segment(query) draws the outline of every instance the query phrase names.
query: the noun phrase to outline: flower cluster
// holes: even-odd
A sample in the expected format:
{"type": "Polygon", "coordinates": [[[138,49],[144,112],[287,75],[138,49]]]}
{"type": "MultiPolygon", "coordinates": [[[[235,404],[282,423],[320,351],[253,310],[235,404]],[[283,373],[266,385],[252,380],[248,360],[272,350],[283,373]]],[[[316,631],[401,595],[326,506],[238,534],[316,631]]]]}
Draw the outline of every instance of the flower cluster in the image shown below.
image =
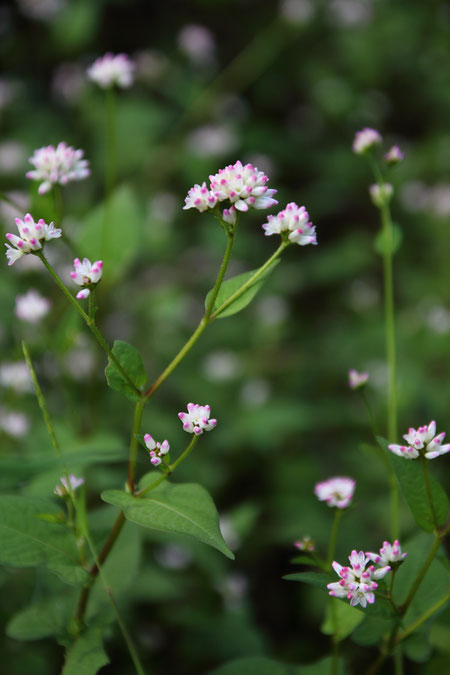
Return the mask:
{"type": "Polygon", "coordinates": [[[432,420],[429,424],[417,429],[412,428],[402,437],[407,441],[408,445],[403,445],[391,444],[387,447],[396,455],[409,459],[415,459],[422,455],[428,459],[433,459],[450,451],[450,444],[442,445],[444,439],[446,434],[442,432],[436,436],[436,422],[432,420]]]}
{"type": "Polygon", "coordinates": [[[329,594],[334,597],[349,599],[352,606],[361,605],[364,609],[368,604],[373,604],[375,600],[375,596],[374,592],[378,587],[377,580],[381,579],[390,571],[391,567],[387,565],[376,570],[373,564],[366,568],[367,563],[371,560],[363,551],[358,552],[354,549],[349,557],[351,567],[345,566],[345,567],[334,561],[332,565],[333,568],[340,578],[340,581],[328,584],[329,594]]]}
{"type": "Polygon", "coordinates": [[[392,545],[389,542],[385,541],[379,551],[379,554],[370,552],[366,552],[366,556],[372,561],[377,564],[389,565],[393,566],[396,564],[401,564],[408,554],[402,551],[401,546],[398,540],[395,540],[392,545]]]}
{"type": "Polygon", "coordinates": [[[30,289],[26,294],[16,296],[15,310],[14,310],[16,317],[23,321],[35,324],[39,322],[42,318],[46,316],[50,309],[51,302],[34,289],[30,289]]]}
{"type": "Polygon", "coordinates": [[[317,244],[315,228],[309,220],[309,215],[304,206],[299,207],[293,201],[285,206],[287,207],[275,216],[269,215],[267,218],[267,223],[262,226],[267,237],[273,234],[289,233],[287,237],[289,241],[296,243],[302,246],[309,244],[317,244]]]}
{"type": "Polygon", "coordinates": [[[36,224],[31,214],[26,214],[23,220],[16,218],[15,221],[19,231],[19,236],[9,233],[5,234],[12,246],[5,244],[7,248],[6,255],[8,259],[8,265],[14,264],[22,255],[42,249],[44,242],[61,236],[61,229],[55,229],[53,222],[46,224],[41,218],[36,224]]]}
{"type": "MultiPolygon", "coordinates": [[[[230,165],[222,169],[215,175],[210,175],[210,184],[209,189],[205,182],[190,189],[186,198],[184,209],[195,208],[201,212],[215,207],[218,202],[229,201],[237,211],[246,212],[251,207],[257,209],[266,209],[278,203],[273,197],[277,190],[267,188],[268,177],[251,164],[244,165],[238,160],[234,165],[230,165]]],[[[235,219],[236,214],[232,211],[228,216],[235,219]]]]}
{"type": "Polygon", "coordinates": [[[81,486],[85,482],[83,478],[79,478],[72,474],[68,476],[68,481],[66,477],[60,477],[60,484],[55,487],[54,492],[57,496],[64,497],[81,486]]]}
{"type": "Polygon", "coordinates": [[[348,379],[349,387],[354,390],[358,389],[366,384],[369,378],[369,372],[362,372],[360,373],[354,369],[351,369],[348,373],[348,379]]]}
{"type": "Polygon", "coordinates": [[[359,154],[365,154],[375,146],[381,143],[382,138],[379,132],[372,128],[366,127],[356,133],[354,139],[352,148],[354,153],[359,154]]]}
{"type": "Polygon", "coordinates": [[[315,543],[313,539],[308,535],[306,535],[300,540],[294,541],[294,545],[298,550],[308,552],[313,552],[315,549],[315,543]]]}
{"type": "Polygon", "coordinates": [[[26,177],[33,180],[43,181],[40,185],[38,191],[41,195],[49,191],[54,184],[59,184],[64,185],[71,181],[81,180],[89,176],[90,172],[87,159],[83,159],[83,150],[80,149],[76,150],[72,147],[68,146],[64,142],[60,142],[56,148],[52,145],[35,150],[33,155],[28,161],[36,168],[26,173],[26,177]]]}
{"type": "Polygon", "coordinates": [[[169,443],[166,439],[162,443],[158,442],[155,442],[152,436],[147,433],[144,437],[145,444],[149,451],[151,463],[155,466],[161,465],[163,456],[170,452],[170,447],[169,443]]]}
{"type": "Polygon", "coordinates": [[[73,281],[78,285],[84,288],[76,294],[77,299],[86,299],[90,294],[90,288],[96,285],[100,280],[102,276],[103,261],[97,261],[92,263],[85,257],[82,262],[77,258],[74,261],[74,270],[70,274],[73,281]]]}
{"type": "Polygon", "coordinates": [[[385,161],[390,165],[394,165],[404,160],[405,155],[398,145],[394,145],[384,156],[385,161]]]}
{"type": "Polygon", "coordinates": [[[314,489],[314,493],[320,501],[324,501],[331,507],[336,507],[341,509],[345,509],[350,505],[352,500],[356,482],[352,479],[348,477],[332,477],[326,481],[317,483],[314,489]]]}
{"type": "Polygon", "coordinates": [[[193,433],[200,436],[204,431],[209,431],[215,428],[217,421],[216,419],[210,419],[210,406],[208,405],[202,406],[198,404],[188,403],[187,407],[188,413],[182,412],[178,413],[178,417],[182,421],[184,430],[189,433],[193,433]]]}
{"type": "Polygon", "coordinates": [[[87,70],[87,74],[89,79],[105,89],[115,85],[121,88],[129,88],[133,83],[135,65],[125,53],[115,55],[111,53],[107,53],[102,57],[97,58],[91,66],[87,70]]]}

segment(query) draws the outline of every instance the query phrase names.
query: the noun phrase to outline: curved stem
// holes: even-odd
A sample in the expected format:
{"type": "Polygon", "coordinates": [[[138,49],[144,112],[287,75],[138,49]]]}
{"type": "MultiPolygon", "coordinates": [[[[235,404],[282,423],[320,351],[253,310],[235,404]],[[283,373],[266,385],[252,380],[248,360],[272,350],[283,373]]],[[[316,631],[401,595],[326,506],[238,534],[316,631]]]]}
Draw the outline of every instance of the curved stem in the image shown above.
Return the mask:
{"type": "Polygon", "coordinates": [[[401,608],[402,615],[405,615],[411,603],[437,552],[439,548],[441,543],[441,538],[435,534],[435,539],[427,557],[422,566],[410,590],[405,602],[401,608]]]}
{"type": "Polygon", "coordinates": [[[402,634],[398,636],[396,640],[396,645],[400,642],[405,639],[414,632],[434,614],[446,604],[450,599],[450,592],[448,592],[421,615],[418,619],[408,626],[402,634]]]}
{"type": "Polygon", "coordinates": [[[145,403],[142,399],[136,403],[131,434],[128,467],[128,476],[127,485],[128,489],[132,494],[134,491],[134,486],[136,466],[137,453],[139,445],[136,435],[140,432],[143,410],[145,403]]]}
{"type": "Polygon", "coordinates": [[[93,318],[88,315],[67,288],[45,257],[42,251],[40,250],[35,252],[42,262],[52,277],[71,304],[72,304],[82,317],[100,345],[128,383],[139,397],[142,397],[142,392],[133,382],[128,374],[122,366],[108,345],[98,329],[93,318]]]}
{"type": "Polygon", "coordinates": [[[438,525],[436,513],[432,493],[428,471],[427,465],[427,461],[428,461],[424,455],[420,455],[420,460],[422,465],[422,469],[426,491],[429,504],[435,529],[436,530],[438,529],[438,525]]]}

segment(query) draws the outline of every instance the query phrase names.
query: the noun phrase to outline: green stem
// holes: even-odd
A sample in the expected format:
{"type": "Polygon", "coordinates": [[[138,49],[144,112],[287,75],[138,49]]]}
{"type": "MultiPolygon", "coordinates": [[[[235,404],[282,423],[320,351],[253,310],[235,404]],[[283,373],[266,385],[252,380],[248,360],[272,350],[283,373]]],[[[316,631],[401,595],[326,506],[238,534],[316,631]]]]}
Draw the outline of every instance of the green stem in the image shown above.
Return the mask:
{"type": "Polygon", "coordinates": [[[106,98],[106,156],[105,179],[105,197],[103,221],[101,237],[101,249],[103,257],[105,251],[108,233],[108,224],[110,216],[110,201],[115,182],[116,174],[116,95],[113,87],[108,87],[105,92],[106,98]]]}
{"type": "Polygon", "coordinates": [[[403,675],[403,654],[402,650],[399,646],[394,652],[394,669],[395,675],[403,675]]]}
{"type": "Polygon", "coordinates": [[[331,532],[330,537],[327,556],[327,562],[328,568],[333,561],[336,545],[338,532],[344,509],[336,508],[335,510],[335,514],[331,532]]]}
{"type": "Polygon", "coordinates": [[[435,534],[435,539],[427,557],[422,566],[414,582],[413,583],[405,602],[401,608],[402,615],[405,615],[411,603],[437,552],[439,548],[441,543],[441,538],[435,534]]]}
{"type": "Polygon", "coordinates": [[[136,403],[131,434],[128,467],[128,475],[127,486],[130,493],[134,493],[134,489],[136,466],[136,462],[139,443],[135,435],[140,432],[143,410],[145,403],[142,399],[136,403]]]}
{"type": "Polygon", "coordinates": [[[281,254],[290,243],[289,241],[283,241],[275,252],[254,274],[221,305],[215,312],[211,314],[210,319],[212,321],[230,305],[242,295],[249,288],[254,285],[270,266],[281,254]]]}
{"type": "Polygon", "coordinates": [[[418,619],[408,626],[402,634],[398,636],[396,640],[396,644],[397,644],[405,639],[414,632],[434,614],[450,600],[450,592],[448,592],[421,615],[418,619]]]}
{"type": "Polygon", "coordinates": [[[76,309],[82,317],[100,345],[128,383],[140,398],[143,394],[133,382],[128,374],[124,369],[108,345],[98,329],[93,318],[90,318],[67,288],[45,257],[42,251],[40,250],[35,252],[42,262],[52,277],[69,301],[76,309]]]}
{"type": "Polygon", "coordinates": [[[436,513],[432,493],[429,477],[427,465],[428,460],[424,455],[420,455],[420,461],[421,461],[424,480],[427,496],[432,516],[434,526],[436,531],[438,529],[438,525],[436,513]]]}
{"type": "Polygon", "coordinates": [[[152,483],[135,494],[135,497],[139,498],[143,496],[155,488],[167,479],[171,475],[178,465],[186,459],[192,451],[198,441],[199,436],[194,435],[189,445],[188,446],[176,461],[169,465],[167,472],[162,475],[152,483]]]}

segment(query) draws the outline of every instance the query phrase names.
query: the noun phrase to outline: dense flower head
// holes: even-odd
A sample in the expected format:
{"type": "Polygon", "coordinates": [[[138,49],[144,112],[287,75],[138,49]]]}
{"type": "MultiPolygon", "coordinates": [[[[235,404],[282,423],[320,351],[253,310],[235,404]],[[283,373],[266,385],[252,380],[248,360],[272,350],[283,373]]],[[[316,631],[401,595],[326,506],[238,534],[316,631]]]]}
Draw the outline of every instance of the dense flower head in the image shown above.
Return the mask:
{"type": "Polygon", "coordinates": [[[43,194],[49,191],[54,184],[64,185],[71,181],[81,180],[89,176],[90,172],[88,162],[83,156],[83,150],[79,149],[77,150],[63,142],[61,142],[55,147],[51,145],[35,150],[33,155],[28,161],[36,168],[26,173],[26,177],[33,180],[43,181],[38,190],[39,194],[43,194]]]}
{"type": "Polygon", "coordinates": [[[379,132],[372,128],[366,127],[356,133],[354,139],[352,148],[354,153],[359,154],[364,154],[371,149],[376,145],[381,143],[382,138],[379,132]]]}
{"type": "Polygon", "coordinates": [[[72,474],[70,474],[67,481],[67,477],[60,477],[60,484],[57,485],[54,490],[55,494],[61,497],[64,497],[71,492],[75,490],[79,487],[85,482],[83,478],[79,478],[72,474]]]}
{"type": "Polygon", "coordinates": [[[158,442],[155,442],[152,436],[148,433],[144,435],[144,440],[145,444],[149,451],[150,459],[151,463],[155,466],[157,466],[161,464],[163,460],[163,456],[170,452],[170,446],[169,442],[165,439],[162,443],[158,442]]]}
{"type": "Polygon", "coordinates": [[[306,535],[300,540],[294,541],[294,545],[298,550],[308,552],[313,552],[315,549],[315,543],[313,539],[308,535],[306,535]]]}
{"type": "Polygon", "coordinates": [[[97,58],[91,66],[87,70],[87,74],[89,79],[105,89],[115,85],[121,88],[127,88],[133,85],[135,65],[126,54],[122,53],[115,55],[107,52],[104,56],[97,58]]]}
{"type": "Polygon", "coordinates": [[[315,485],[314,492],[317,497],[320,501],[324,501],[331,507],[336,507],[342,509],[347,508],[350,504],[352,500],[356,482],[352,479],[348,477],[332,477],[326,481],[320,482],[315,485]]]}
{"type": "Polygon", "coordinates": [[[210,406],[208,405],[202,406],[198,404],[188,403],[187,407],[188,413],[182,412],[178,413],[178,417],[182,421],[184,430],[189,433],[193,433],[199,435],[205,431],[209,431],[216,427],[217,421],[216,419],[210,419],[210,406]]]}
{"type": "Polygon", "coordinates": [[[377,581],[383,578],[390,570],[390,566],[384,566],[376,570],[373,565],[366,567],[370,559],[363,551],[358,552],[354,549],[349,557],[351,567],[342,566],[334,560],[332,567],[340,578],[340,582],[334,582],[327,585],[330,596],[349,599],[352,606],[360,605],[365,608],[368,604],[373,604],[375,600],[375,596],[374,592],[378,587],[377,581]]]}
{"type": "Polygon", "coordinates": [[[33,390],[32,381],[28,367],[25,361],[9,362],[4,361],[0,365],[0,386],[10,389],[19,394],[30,392],[33,390]]]}
{"type": "Polygon", "coordinates": [[[393,145],[390,149],[384,156],[385,161],[390,165],[394,165],[399,163],[405,159],[405,155],[398,145],[393,145]]]}
{"type": "Polygon", "coordinates": [[[42,249],[44,242],[54,238],[59,238],[62,232],[61,229],[56,229],[52,221],[49,225],[41,218],[36,224],[33,218],[28,212],[23,220],[16,218],[15,220],[20,236],[9,233],[5,234],[12,246],[5,244],[7,248],[6,255],[8,259],[8,265],[14,264],[22,255],[42,249]]]}
{"type": "Polygon", "coordinates": [[[354,369],[350,369],[348,373],[348,384],[351,389],[357,389],[361,387],[366,384],[369,378],[369,372],[359,372],[354,369]]]}
{"type": "Polygon", "coordinates": [[[84,299],[88,297],[90,293],[90,289],[89,286],[94,286],[99,282],[102,276],[103,266],[103,261],[96,261],[92,263],[85,257],[82,262],[77,257],[74,261],[74,269],[70,274],[73,281],[78,285],[84,287],[83,290],[78,293],[76,297],[79,299],[84,299]]]}
{"type": "Polygon", "coordinates": [[[50,309],[51,304],[49,300],[41,295],[36,289],[30,289],[27,293],[16,296],[15,308],[14,313],[20,320],[35,324],[39,322],[42,318],[46,316],[50,309]]]}
{"type": "Polygon", "coordinates": [[[250,163],[244,165],[238,160],[234,165],[229,165],[221,170],[216,174],[209,176],[210,184],[208,188],[205,182],[190,189],[186,198],[184,209],[195,208],[202,212],[210,208],[214,208],[218,202],[229,201],[237,211],[246,212],[249,208],[266,209],[278,203],[273,197],[277,190],[267,188],[268,177],[250,163]]]}
{"type": "Polygon", "coordinates": [[[262,226],[267,237],[273,234],[281,234],[284,232],[289,233],[288,236],[289,241],[296,243],[302,246],[309,244],[317,245],[315,228],[309,220],[309,215],[304,206],[299,207],[296,203],[291,202],[281,211],[275,216],[269,215],[267,218],[267,223],[262,226]]]}
{"type": "Polygon", "coordinates": [[[408,445],[403,445],[391,444],[387,447],[396,455],[409,459],[415,459],[422,455],[428,459],[433,459],[450,451],[450,444],[442,445],[445,436],[445,432],[436,435],[436,422],[433,421],[426,425],[417,429],[410,428],[403,438],[407,441],[408,445]]]}
{"type": "Polygon", "coordinates": [[[399,541],[395,540],[392,545],[388,541],[383,542],[383,546],[379,549],[379,554],[370,552],[366,552],[366,555],[369,559],[377,564],[390,565],[403,562],[407,555],[407,553],[402,551],[399,541]]]}

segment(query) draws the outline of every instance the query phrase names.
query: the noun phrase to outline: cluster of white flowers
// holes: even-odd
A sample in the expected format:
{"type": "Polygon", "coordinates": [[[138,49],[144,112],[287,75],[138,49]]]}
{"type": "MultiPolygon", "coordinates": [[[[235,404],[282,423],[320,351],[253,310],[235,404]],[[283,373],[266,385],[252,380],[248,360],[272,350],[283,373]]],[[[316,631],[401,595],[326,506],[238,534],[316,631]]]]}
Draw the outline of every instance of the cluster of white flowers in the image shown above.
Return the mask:
{"type": "Polygon", "coordinates": [[[77,299],[86,299],[90,294],[90,288],[94,287],[100,280],[102,276],[103,266],[103,261],[97,261],[92,263],[85,257],[82,262],[77,257],[74,261],[74,270],[69,274],[74,283],[84,288],[76,294],[77,299]]]}
{"type": "Polygon", "coordinates": [[[61,229],[56,229],[52,221],[49,225],[41,218],[36,224],[33,218],[28,212],[22,220],[16,217],[15,221],[19,231],[19,236],[9,233],[5,234],[12,246],[5,244],[7,249],[6,254],[9,265],[13,265],[17,260],[25,254],[33,252],[42,249],[45,242],[51,239],[60,237],[62,232],[61,229]]]}
{"type": "Polygon", "coordinates": [[[450,451],[450,444],[442,445],[444,439],[446,434],[442,432],[436,436],[436,422],[432,420],[429,424],[417,429],[412,428],[402,437],[407,441],[408,445],[403,445],[391,444],[387,447],[395,454],[406,459],[415,459],[422,455],[428,459],[433,459],[450,451]]]}
{"type": "Polygon", "coordinates": [[[395,540],[392,545],[388,541],[383,542],[383,546],[379,549],[379,554],[370,552],[366,552],[366,556],[371,560],[377,564],[389,565],[400,564],[406,558],[407,554],[406,552],[402,552],[401,546],[398,540],[395,540]]]}
{"type": "Polygon", "coordinates": [[[369,372],[362,372],[360,373],[354,369],[351,369],[348,373],[348,379],[349,387],[354,390],[359,388],[366,384],[369,378],[369,372]]]}
{"type": "Polygon", "coordinates": [[[354,153],[359,154],[364,154],[370,150],[376,145],[381,144],[382,138],[379,132],[372,128],[366,127],[356,133],[354,139],[352,148],[354,153]]]}
{"type": "MultiPolygon", "coordinates": [[[[195,208],[201,212],[214,208],[218,202],[229,201],[238,211],[245,212],[250,208],[265,209],[278,203],[273,197],[277,190],[267,188],[268,177],[250,163],[244,165],[238,160],[234,165],[230,165],[222,169],[216,174],[209,176],[210,184],[209,189],[205,182],[190,189],[186,198],[184,209],[195,208]]],[[[236,214],[232,211],[228,216],[234,218],[236,214]]]]}
{"type": "Polygon", "coordinates": [[[69,182],[86,178],[90,173],[88,162],[83,156],[83,150],[80,149],[76,150],[71,146],[67,146],[65,142],[61,142],[55,147],[51,145],[35,150],[33,155],[28,161],[36,168],[26,173],[27,178],[34,180],[42,181],[39,187],[38,191],[41,195],[49,191],[54,184],[66,185],[69,182]]]}
{"type": "Polygon", "coordinates": [[[75,490],[79,487],[85,482],[83,478],[79,478],[72,474],[70,474],[67,481],[66,477],[60,477],[60,483],[55,487],[54,492],[57,496],[64,497],[75,490]]]}
{"type": "Polygon", "coordinates": [[[170,446],[169,442],[165,439],[162,443],[158,442],[155,442],[152,436],[148,433],[144,435],[144,440],[145,444],[149,451],[151,463],[155,466],[161,465],[164,456],[168,454],[170,450],[170,446]]]}
{"type": "Polygon", "coordinates": [[[320,501],[324,501],[331,507],[336,507],[342,509],[347,508],[351,503],[356,483],[355,480],[348,477],[332,477],[326,481],[320,482],[315,485],[314,492],[317,497],[320,501]]]}
{"type": "Polygon", "coordinates": [[[39,322],[42,318],[46,316],[50,309],[51,304],[49,300],[41,295],[36,289],[30,289],[26,294],[16,296],[15,309],[14,310],[16,317],[23,321],[35,324],[39,322]]]}
{"type": "Polygon", "coordinates": [[[125,53],[115,55],[107,52],[104,56],[97,58],[91,66],[87,70],[87,75],[89,79],[105,89],[115,85],[121,88],[127,88],[133,85],[135,65],[125,53]]]}
{"type": "Polygon", "coordinates": [[[217,421],[216,419],[210,419],[210,406],[208,405],[202,406],[198,404],[188,403],[187,407],[188,413],[182,412],[178,413],[178,417],[182,421],[184,430],[189,433],[193,433],[196,435],[200,435],[205,431],[209,431],[215,428],[217,421]]]}
{"type": "Polygon", "coordinates": [[[334,561],[332,565],[333,568],[340,578],[340,581],[327,584],[329,591],[329,595],[340,598],[345,598],[349,599],[352,606],[361,605],[364,609],[368,604],[373,604],[375,600],[375,596],[374,592],[378,587],[377,581],[383,578],[390,570],[391,566],[384,566],[376,570],[373,564],[366,568],[367,563],[372,559],[362,551],[358,552],[354,549],[349,557],[351,567],[345,566],[345,567],[334,561]]]}
{"type": "Polygon", "coordinates": [[[309,215],[304,206],[299,207],[292,201],[281,211],[275,216],[269,215],[267,218],[268,222],[262,226],[267,236],[275,234],[289,233],[287,238],[292,242],[302,246],[310,244],[316,245],[317,243],[315,228],[309,220],[309,215]]]}

